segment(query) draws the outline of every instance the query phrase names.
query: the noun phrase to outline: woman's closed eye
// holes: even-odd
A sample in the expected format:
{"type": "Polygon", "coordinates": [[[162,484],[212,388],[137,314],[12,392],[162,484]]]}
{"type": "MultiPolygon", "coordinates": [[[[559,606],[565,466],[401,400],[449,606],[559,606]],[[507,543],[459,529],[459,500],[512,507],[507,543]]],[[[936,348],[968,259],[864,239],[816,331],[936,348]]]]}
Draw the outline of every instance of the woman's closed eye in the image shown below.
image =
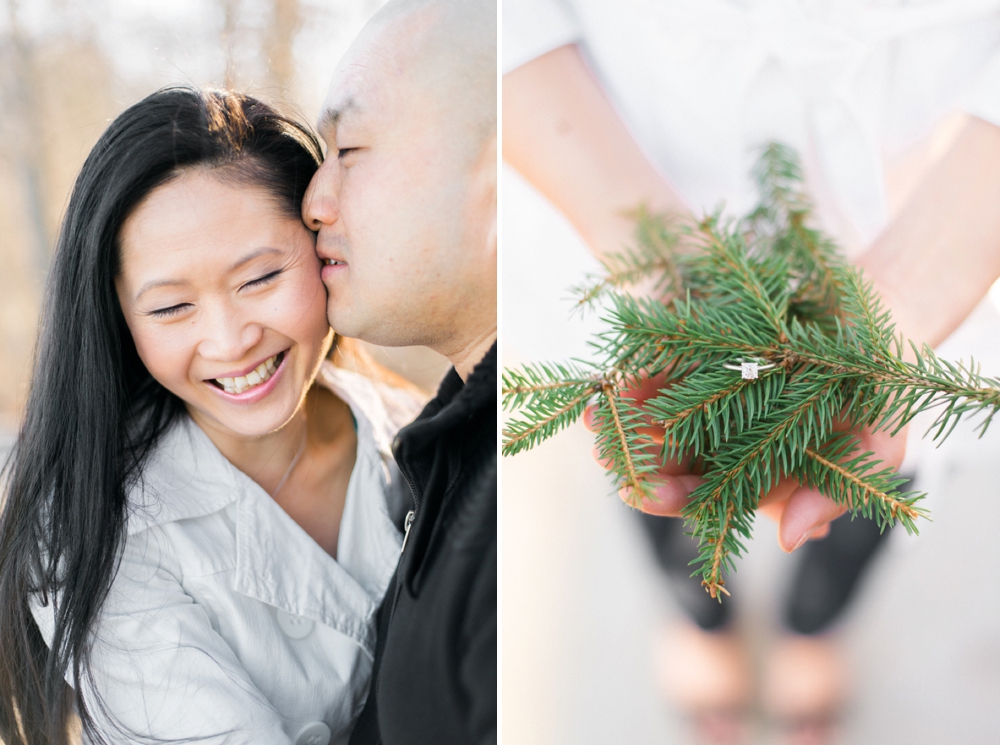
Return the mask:
{"type": "MultiPolygon", "coordinates": [[[[178,314],[190,307],[192,307],[192,303],[180,303],[175,305],[148,311],[147,314],[156,318],[168,318],[178,314]]],[[[268,284],[284,271],[284,269],[278,269],[247,282],[240,286],[240,290],[247,289],[254,289],[268,284]]]]}
{"type": "Polygon", "coordinates": [[[361,149],[357,147],[346,147],[338,149],[338,158],[343,158],[361,149]]]}
{"type": "Polygon", "coordinates": [[[249,281],[242,285],[241,289],[250,289],[265,285],[270,282],[283,272],[285,270],[279,269],[264,275],[260,277],[249,281]]]}
{"type": "Polygon", "coordinates": [[[172,306],[149,311],[148,315],[158,318],[166,318],[177,314],[189,306],[189,303],[183,303],[172,306]]]}

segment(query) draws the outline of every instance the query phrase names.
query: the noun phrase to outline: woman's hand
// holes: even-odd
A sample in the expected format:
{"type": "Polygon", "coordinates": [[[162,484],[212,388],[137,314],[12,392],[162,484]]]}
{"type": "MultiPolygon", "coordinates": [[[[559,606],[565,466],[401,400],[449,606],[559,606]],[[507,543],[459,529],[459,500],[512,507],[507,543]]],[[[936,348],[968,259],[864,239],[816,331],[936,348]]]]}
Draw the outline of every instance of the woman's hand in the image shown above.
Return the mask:
{"type": "MultiPolygon", "coordinates": [[[[812,538],[823,538],[829,533],[829,523],[844,513],[847,508],[790,478],[784,478],[760,499],[758,510],[778,523],[778,542],[783,551],[792,552],[812,538]]],[[[656,498],[636,500],[630,489],[622,488],[618,494],[625,502],[648,514],[679,518],[691,494],[703,481],[688,459],[667,461],[659,471],[659,479],[653,481],[652,491],[656,498]]],[[[906,441],[905,429],[894,437],[885,431],[873,432],[869,427],[853,430],[860,440],[862,451],[873,451],[885,467],[898,468],[904,458],[906,441]]],[[[643,379],[640,385],[625,395],[639,402],[654,397],[666,383],[664,376],[643,379]]],[[[664,429],[651,424],[643,431],[658,448],[664,441],[664,429]]],[[[597,431],[594,407],[588,407],[584,416],[585,425],[592,431],[597,431]]],[[[596,460],[606,469],[610,470],[610,461],[601,458],[596,445],[593,452],[596,460]]],[[[842,425],[836,430],[845,431],[848,426],[842,425]]]]}

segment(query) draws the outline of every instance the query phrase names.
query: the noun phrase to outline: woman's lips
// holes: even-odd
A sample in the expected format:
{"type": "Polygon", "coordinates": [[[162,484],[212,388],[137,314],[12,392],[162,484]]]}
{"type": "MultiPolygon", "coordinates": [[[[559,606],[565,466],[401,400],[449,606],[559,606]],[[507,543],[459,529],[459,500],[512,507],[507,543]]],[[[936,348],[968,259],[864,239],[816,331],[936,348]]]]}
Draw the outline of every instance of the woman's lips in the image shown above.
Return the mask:
{"type": "Polygon", "coordinates": [[[215,384],[231,394],[239,394],[250,388],[261,384],[270,378],[274,373],[281,361],[283,351],[265,360],[251,370],[242,375],[229,377],[219,377],[214,379],[215,384]]]}
{"type": "Polygon", "coordinates": [[[286,366],[287,352],[282,352],[265,361],[245,376],[233,378],[212,379],[209,383],[210,387],[226,400],[234,403],[245,404],[254,403],[264,398],[274,389],[282,375],[286,366]],[[261,368],[267,377],[261,375],[261,368]]]}

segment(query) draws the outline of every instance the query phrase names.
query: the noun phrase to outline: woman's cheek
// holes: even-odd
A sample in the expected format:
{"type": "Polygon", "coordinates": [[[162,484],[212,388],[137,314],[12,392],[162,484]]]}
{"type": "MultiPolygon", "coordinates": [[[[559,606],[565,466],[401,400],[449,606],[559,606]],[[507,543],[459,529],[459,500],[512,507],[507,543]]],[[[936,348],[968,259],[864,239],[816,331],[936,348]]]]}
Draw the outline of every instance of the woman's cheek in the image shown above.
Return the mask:
{"type": "Polygon", "coordinates": [[[184,398],[184,388],[189,382],[188,370],[191,355],[187,351],[188,345],[181,329],[155,328],[141,327],[133,329],[133,338],[140,359],[155,380],[172,392],[184,398]]]}
{"type": "Polygon", "coordinates": [[[288,296],[279,306],[288,310],[286,320],[302,333],[310,336],[315,335],[321,339],[325,334],[328,323],[326,315],[326,307],[327,301],[326,290],[318,271],[314,274],[303,272],[298,281],[290,286],[288,296]]]}

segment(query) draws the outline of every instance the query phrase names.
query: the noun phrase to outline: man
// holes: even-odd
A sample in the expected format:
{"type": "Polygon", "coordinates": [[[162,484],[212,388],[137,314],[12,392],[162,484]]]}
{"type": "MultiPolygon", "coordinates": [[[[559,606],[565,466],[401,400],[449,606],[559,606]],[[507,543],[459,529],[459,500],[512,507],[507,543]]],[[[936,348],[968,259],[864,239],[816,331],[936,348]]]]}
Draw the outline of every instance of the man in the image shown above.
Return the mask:
{"type": "Polygon", "coordinates": [[[391,0],[367,25],[338,67],[321,116],[320,131],[328,146],[327,159],[314,178],[303,204],[303,218],[318,234],[317,245],[329,294],[328,317],[338,333],[386,346],[425,345],[447,357],[454,366],[423,413],[397,436],[393,452],[415,502],[406,522],[400,562],[380,612],[378,644],[369,699],[350,742],[422,744],[496,742],[496,5],[490,0],[391,0]]]}

